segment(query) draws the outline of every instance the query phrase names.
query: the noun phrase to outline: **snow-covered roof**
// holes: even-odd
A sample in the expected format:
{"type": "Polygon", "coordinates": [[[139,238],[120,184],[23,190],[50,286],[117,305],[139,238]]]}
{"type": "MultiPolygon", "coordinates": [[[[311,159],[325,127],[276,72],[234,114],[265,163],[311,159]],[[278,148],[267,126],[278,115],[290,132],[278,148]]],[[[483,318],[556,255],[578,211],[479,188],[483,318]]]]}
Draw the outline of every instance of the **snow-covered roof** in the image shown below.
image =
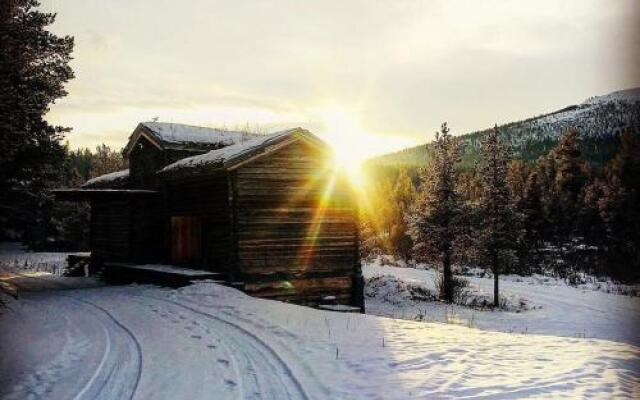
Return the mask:
{"type": "Polygon", "coordinates": [[[146,128],[162,141],[168,143],[190,143],[213,144],[219,144],[230,145],[238,143],[243,140],[257,136],[258,135],[240,131],[232,131],[206,127],[193,126],[189,125],[172,123],[158,122],[145,122],[140,125],[146,128]]]}
{"type": "Polygon", "coordinates": [[[82,188],[100,187],[116,185],[120,186],[121,185],[125,184],[129,176],[129,168],[124,170],[118,171],[106,174],[90,179],[81,186],[82,188]]]}
{"type": "Polygon", "coordinates": [[[136,128],[130,137],[125,150],[127,154],[133,149],[133,146],[143,134],[157,146],[164,149],[169,148],[207,150],[232,145],[259,136],[256,134],[240,131],[235,131],[173,123],[159,122],[141,122],[136,128]]]}
{"type": "Polygon", "coordinates": [[[199,155],[185,158],[167,166],[159,172],[163,172],[202,167],[206,166],[213,168],[227,168],[254,155],[262,152],[269,147],[290,139],[302,137],[315,143],[325,146],[326,144],[308,131],[301,128],[295,128],[287,130],[281,131],[266,135],[262,135],[246,141],[199,155]]]}

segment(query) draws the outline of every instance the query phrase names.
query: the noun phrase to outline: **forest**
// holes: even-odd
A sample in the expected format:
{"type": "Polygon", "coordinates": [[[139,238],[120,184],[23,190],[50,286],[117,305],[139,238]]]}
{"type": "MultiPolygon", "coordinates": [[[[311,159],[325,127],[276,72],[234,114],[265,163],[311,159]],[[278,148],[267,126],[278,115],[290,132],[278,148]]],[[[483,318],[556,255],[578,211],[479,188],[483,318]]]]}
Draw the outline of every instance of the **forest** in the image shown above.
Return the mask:
{"type": "Polygon", "coordinates": [[[478,158],[472,166],[462,165],[463,141],[450,136],[444,124],[443,129],[432,145],[430,160],[425,167],[368,163],[365,169],[369,184],[366,190],[370,206],[361,207],[363,258],[389,253],[408,263],[427,262],[448,269],[451,264],[461,268],[486,265],[492,272],[522,274],[542,273],[555,275],[571,281],[580,280],[580,273],[588,273],[628,281],[637,281],[640,276],[640,214],[637,207],[640,172],[640,139],[631,130],[615,135],[616,148],[611,159],[605,163],[590,161],[584,156],[581,134],[574,128],[567,129],[552,149],[535,160],[515,158],[496,128],[482,137],[478,158]]]}

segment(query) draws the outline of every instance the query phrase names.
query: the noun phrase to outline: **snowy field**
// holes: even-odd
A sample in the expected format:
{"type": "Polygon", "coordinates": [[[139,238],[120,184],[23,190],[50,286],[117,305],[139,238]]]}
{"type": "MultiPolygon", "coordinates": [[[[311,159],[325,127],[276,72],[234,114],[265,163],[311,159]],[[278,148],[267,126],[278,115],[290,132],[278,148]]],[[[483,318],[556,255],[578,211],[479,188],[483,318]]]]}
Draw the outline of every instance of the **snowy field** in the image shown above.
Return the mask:
{"type": "MultiPolygon", "coordinates": [[[[508,276],[500,280],[501,294],[514,311],[500,311],[480,310],[469,307],[447,305],[436,301],[426,301],[419,298],[421,293],[415,294],[416,287],[435,294],[436,271],[407,268],[400,268],[370,264],[362,269],[367,283],[365,293],[367,313],[405,319],[454,323],[486,330],[527,334],[540,334],[560,336],[606,339],[640,346],[640,297],[608,293],[591,286],[575,287],[569,286],[561,280],[541,276],[527,277],[508,276]]],[[[493,278],[464,277],[470,281],[471,297],[482,298],[492,302],[493,278]]]]}
{"type": "MultiPolygon", "coordinates": [[[[17,286],[26,285],[33,291],[22,293],[19,300],[11,301],[0,318],[0,398],[5,399],[263,399],[281,399],[530,398],[640,398],[640,349],[632,344],[599,339],[493,332],[458,325],[393,319],[371,315],[335,313],[249,297],[233,289],[206,282],[175,290],[135,285],[68,290],[36,290],[42,276],[15,277],[17,286]]],[[[380,271],[365,269],[367,275],[386,270],[380,266],[380,271]]],[[[50,278],[60,282],[69,278],[50,278]]],[[[5,272],[4,279],[13,279],[5,272]]]]}

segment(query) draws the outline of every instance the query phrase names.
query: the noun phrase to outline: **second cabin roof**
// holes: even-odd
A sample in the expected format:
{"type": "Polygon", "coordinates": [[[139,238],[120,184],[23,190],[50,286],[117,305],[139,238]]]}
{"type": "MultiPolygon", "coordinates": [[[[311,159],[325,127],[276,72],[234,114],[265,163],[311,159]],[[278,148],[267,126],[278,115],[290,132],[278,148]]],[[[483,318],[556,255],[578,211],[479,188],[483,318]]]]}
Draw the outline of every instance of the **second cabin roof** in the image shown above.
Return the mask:
{"type": "Polygon", "coordinates": [[[287,130],[281,131],[266,135],[260,135],[240,143],[207,152],[207,153],[182,159],[167,166],[159,172],[164,173],[207,167],[213,169],[230,169],[240,164],[267,153],[281,145],[285,145],[294,141],[302,139],[314,145],[324,148],[328,150],[327,144],[305,129],[299,128],[295,128],[287,130]]]}

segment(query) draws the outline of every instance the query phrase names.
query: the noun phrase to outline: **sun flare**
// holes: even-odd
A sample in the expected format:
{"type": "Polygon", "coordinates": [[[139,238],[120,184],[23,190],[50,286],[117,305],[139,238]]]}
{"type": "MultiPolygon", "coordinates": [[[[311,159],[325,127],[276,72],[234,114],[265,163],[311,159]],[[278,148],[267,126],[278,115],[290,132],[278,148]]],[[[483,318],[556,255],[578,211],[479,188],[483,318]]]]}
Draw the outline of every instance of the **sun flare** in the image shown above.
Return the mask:
{"type": "Polygon", "coordinates": [[[326,127],[324,137],[334,149],[334,159],[335,167],[344,171],[355,185],[361,186],[364,184],[361,172],[362,162],[376,154],[376,149],[372,146],[371,135],[364,131],[357,120],[341,108],[332,107],[321,110],[320,114],[326,127]]]}

